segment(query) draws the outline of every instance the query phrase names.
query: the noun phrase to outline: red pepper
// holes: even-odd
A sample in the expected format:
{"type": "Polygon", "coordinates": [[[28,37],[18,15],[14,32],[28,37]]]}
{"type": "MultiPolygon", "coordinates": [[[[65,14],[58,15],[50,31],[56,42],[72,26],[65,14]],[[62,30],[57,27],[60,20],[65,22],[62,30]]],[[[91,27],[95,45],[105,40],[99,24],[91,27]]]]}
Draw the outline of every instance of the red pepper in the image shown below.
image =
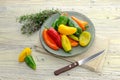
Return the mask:
{"type": "Polygon", "coordinates": [[[59,34],[54,28],[50,27],[47,31],[48,35],[53,39],[59,48],[62,48],[61,38],[59,34]]]}

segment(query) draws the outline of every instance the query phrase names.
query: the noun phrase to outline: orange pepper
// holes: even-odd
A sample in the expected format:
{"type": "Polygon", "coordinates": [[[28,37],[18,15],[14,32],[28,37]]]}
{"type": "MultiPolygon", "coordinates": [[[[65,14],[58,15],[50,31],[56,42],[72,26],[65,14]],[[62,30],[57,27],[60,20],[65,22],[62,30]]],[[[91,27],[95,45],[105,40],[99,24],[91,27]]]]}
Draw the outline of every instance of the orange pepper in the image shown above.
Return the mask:
{"type": "Polygon", "coordinates": [[[87,29],[86,28],[85,26],[89,23],[88,22],[81,20],[73,16],[70,17],[81,27],[83,31],[87,29]]]}
{"type": "Polygon", "coordinates": [[[72,47],[78,46],[78,42],[70,38],[69,39],[69,40],[71,44],[72,47]]]}

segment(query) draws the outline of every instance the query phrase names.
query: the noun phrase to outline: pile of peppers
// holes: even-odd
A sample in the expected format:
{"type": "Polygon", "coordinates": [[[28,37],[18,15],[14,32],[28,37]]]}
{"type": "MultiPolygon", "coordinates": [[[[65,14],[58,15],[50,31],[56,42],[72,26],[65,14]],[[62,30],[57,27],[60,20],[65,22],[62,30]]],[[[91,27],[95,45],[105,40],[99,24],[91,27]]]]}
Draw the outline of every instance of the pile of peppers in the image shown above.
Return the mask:
{"type": "Polygon", "coordinates": [[[43,30],[43,34],[42,34],[44,41],[51,49],[55,50],[59,50],[61,47],[65,52],[69,53],[72,49],[72,47],[78,46],[78,43],[79,45],[84,47],[88,45],[91,39],[91,35],[90,32],[86,31],[87,29],[88,27],[89,29],[88,22],[81,20],[80,20],[74,16],[70,16],[62,14],[61,14],[58,19],[55,20],[52,24],[50,28],[46,28],[43,30]]]}
{"type": "Polygon", "coordinates": [[[18,60],[20,62],[24,62],[25,60],[25,62],[28,66],[34,70],[36,69],[36,64],[31,54],[32,52],[31,48],[27,47],[26,48],[25,47],[19,55],[18,60]]]}

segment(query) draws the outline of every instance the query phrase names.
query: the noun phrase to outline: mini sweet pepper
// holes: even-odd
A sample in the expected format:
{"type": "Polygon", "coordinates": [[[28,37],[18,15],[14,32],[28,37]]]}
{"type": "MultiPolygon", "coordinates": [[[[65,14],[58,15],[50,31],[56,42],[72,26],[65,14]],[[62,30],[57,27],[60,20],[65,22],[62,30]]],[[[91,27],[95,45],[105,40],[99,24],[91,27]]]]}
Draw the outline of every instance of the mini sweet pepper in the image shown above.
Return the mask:
{"type": "Polygon", "coordinates": [[[62,46],[65,52],[69,52],[72,48],[71,49],[71,44],[67,36],[65,35],[60,36],[62,37],[62,46]]]}
{"type": "Polygon", "coordinates": [[[25,61],[27,65],[31,68],[35,70],[36,69],[36,65],[34,60],[32,56],[31,55],[27,55],[25,58],[25,61]]]}
{"type": "Polygon", "coordinates": [[[74,35],[69,35],[67,36],[76,41],[79,41],[78,37],[74,35]]]}
{"type": "Polygon", "coordinates": [[[79,44],[84,47],[85,45],[86,47],[89,43],[91,39],[91,35],[90,32],[86,31],[83,31],[80,35],[79,40],[79,44]]]}
{"type": "Polygon", "coordinates": [[[62,24],[66,25],[68,21],[68,17],[65,15],[60,15],[58,19],[57,19],[52,23],[52,27],[57,30],[58,30],[58,26],[61,24],[62,24]]]}
{"type": "Polygon", "coordinates": [[[62,48],[61,39],[61,38],[58,32],[52,27],[50,27],[47,31],[48,35],[53,39],[59,48],[62,48]]]}
{"type": "Polygon", "coordinates": [[[70,27],[63,24],[61,24],[58,28],[58,32],[65,35],[71,35],[73,34],[78,30],[74,27],[70,27]]]}
{"type": "Polygon", "coordinates": [[[70,18],[68,18],[68,26],[72,27],[76,27],[77,29],[76,33],[75,34],[78,38],[79,36],[82,32],[81,26],[80,28],[79,26],[75,21],[70,18]]]}
{"type": "Polygon", "coordinates": [[[25,57],[28,55],[30,55],[32,51],[29,47],[27,47],[23,50],[22,51],[19,55],[18,61],[21,62],[23,62],[25,57]]]}

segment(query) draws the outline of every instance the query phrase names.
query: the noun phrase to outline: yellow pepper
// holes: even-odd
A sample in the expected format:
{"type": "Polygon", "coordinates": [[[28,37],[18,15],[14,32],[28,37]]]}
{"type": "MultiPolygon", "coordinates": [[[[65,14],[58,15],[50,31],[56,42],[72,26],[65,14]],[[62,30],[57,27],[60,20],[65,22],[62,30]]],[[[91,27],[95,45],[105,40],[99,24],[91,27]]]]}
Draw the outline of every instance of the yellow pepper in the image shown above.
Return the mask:
{"type": "Polygon", "coordinates": [[[70,35],[74,34],[77,30],[75,27],[71,27],[61,24],[58,28],[58,32],[65,35],[70,35]]]}
{"type": "Polygon", "coordinates": [[[32,50],[28,47],[26,47],[20,54],[18,60],[19,62],[23,62],[26,56],[31,54],[32,50]]]}
{"type": "Polygon", "coordinates": [[[71,49],[71,44],[67,36],[65,35],[63,35],[61,36],[62,40],[62,46],[65,52],[69,52],[71,49]]]}
{"type": "Polygon", "coordinates": [[[84,31],[80,34],[79,40],[79,44],[82,46],[87,46],[89,43],[91,39],[91,35],[90,32],[84,31]]]}

